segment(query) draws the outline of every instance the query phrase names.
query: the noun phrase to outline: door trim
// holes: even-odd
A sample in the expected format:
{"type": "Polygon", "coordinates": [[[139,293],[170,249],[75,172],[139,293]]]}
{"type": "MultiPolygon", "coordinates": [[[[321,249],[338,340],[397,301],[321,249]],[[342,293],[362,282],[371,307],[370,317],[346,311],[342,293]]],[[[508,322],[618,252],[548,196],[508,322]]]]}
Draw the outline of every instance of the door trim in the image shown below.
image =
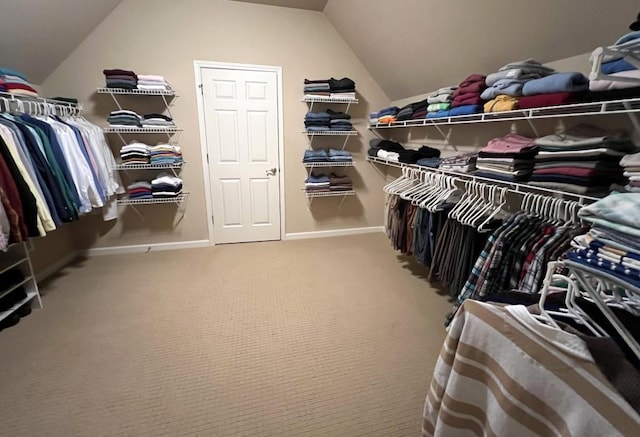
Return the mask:
{"type": "Polygon", "coordinates": [[[210,247],[215,245],[215,239],[213,221],[213,211],[211,195],[211,187],[209,173],[209,164],[207,160],[207,143],[204,112],[204,97],[200,87],[202,80],[201,70],[205,68],[252,71],[275,72],[277,79],[278,115],[278,157],[280,212],[280,240],[284,240],[286,236],[285,232],[286,228],[284,170],[284,134],[283,111],[283,91],[282,66],[272,66],[248,64],[228,63],[210,61],[194,60],[195,89],[197,105],[201,152],[201,156],[207,214],[207,224],[210,247]]]}

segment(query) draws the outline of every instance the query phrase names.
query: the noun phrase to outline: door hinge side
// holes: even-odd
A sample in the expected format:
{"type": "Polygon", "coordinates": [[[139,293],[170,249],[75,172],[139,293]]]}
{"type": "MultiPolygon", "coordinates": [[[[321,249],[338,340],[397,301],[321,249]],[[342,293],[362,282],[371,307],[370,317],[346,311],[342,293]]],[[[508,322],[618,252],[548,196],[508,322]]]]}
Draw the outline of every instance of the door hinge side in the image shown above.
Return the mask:
{"type": "Polygon", "coordinates": [[[207,152],[206,156],[206,160],[208,165],[209,165],[209,155],[207,152]]]}
{"type": "Polygon", "coordinates": [[[215,224],[214,216],[212,214],[211,219],[212,225],[215,224]]]}
{"type": "Polygon", "coordinates": [[[201,82],[198,86],[200,89],[201,95],[204,95],[203,90],[203,85],[201,82]]]}

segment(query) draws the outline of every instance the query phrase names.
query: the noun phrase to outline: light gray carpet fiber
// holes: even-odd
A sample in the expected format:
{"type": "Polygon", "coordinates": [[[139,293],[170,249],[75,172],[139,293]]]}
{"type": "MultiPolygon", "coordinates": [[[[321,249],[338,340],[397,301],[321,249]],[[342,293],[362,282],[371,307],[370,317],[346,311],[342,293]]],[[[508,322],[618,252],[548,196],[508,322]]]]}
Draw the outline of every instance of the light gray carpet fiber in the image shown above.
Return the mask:
{"type": "Polygon", "coordinates": [[[25,436],[419,436],[423,402],[444,335],[443,320],[452,305],[419,277],[427,271],[397,256],[382,233],[350,237],[216,246],[212,248],[94,257],[69,266],[42,287],[44,309],[35,311],[18,325],[0,333],[0,436],[25,436]]]}

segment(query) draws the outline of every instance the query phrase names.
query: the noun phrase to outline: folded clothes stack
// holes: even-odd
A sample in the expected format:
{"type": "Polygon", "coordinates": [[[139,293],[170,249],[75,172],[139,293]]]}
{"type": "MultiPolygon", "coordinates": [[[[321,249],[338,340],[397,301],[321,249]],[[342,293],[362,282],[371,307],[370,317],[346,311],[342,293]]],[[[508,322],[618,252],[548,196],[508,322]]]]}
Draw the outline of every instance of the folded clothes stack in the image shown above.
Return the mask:
{"type": "Polygon", "coordinates": [[[406,105],[404,107],[400,108],[396,115],[396,121],[402,121],[411,119],[424,118],[426,115],[428,103],[427,102],[427,98],[423,100],[406,105]]]}
{"type": "Polygon", "coordinates": [[[453,99],[453,95],[457,88],[457,86],[447,86],[439,89],[435,92],[429,95],[427,99],[428,104],[426,118],[440,118],[449,116],[449,111],[451,107],[451,102],[453,99]]]}
{"type": "Polygon", "coordinates": [[[344,175],[340,176],[332,172],[329,178],[330,182],[329,191],[345,191],[353,189],[353,185],[352,181],[348,176],[344,175]]]}
{"type": "Polygon", "coordinates": [[[308,132],[318,132],[327,131],[330,129],[331,119],[331,115],[327,112],[307,112],[304,121],[305,127],[308,132]]]}
{"type": "Polygon", "coordinates": [[[349,78],[336,79],[332,77],[332,78],[324,80],[314,80],[304,79],[304,93],[306,97],[322,96],[336,98],[356,98],[355,82],[349,78]]]}
{"type": "Polygon", "coordinates": [[[369,123],[370,125],[374,125],[378,123],[379,121],[379,112],[373,112],[369,113],[369,123]]]}
{"type": "Polygon", "coordinates": [[[117,111],[112,111],[107,119],[111,127],[140,127],[142,122],[142,117],[134,111],[126,110],[115,110],[117,111]]]}
{"type": "Polygon", "coordinates": [[[305,96],[313,97],[316,96],[329,97],[331,93],[330,87],[329,80],[309,80],[305,79],[304,92],[305,96]]]}
{"type": "Polygon", "coordinates": [[[152,184],[147,181],[136,181],[127,187],[129,199],[150,199],[153,197],[152,190],[152,184]]]}
{"type": "Polygon", "coordinates": [[[161,165],[159,164],[168,165],[175,165],[183,163],[181,148],[177,146],[170,144],[163,143],[153,146],[149,147],[150,159],[150,164],[161,165]]]}
{"type": "Polygon", "coordinates": [[[627,191],[635,193],[640,193],[640,153],[633,153],[625,156],[620,160],[620,164],[623,168],[624,172],[624,176],[627,177],[628,181],[625,187],[627,191]]]}
{"type": "Polygon", "coordinates": [[[612,276],[622,280],[632,286],[640,288],[640,244],[638,244],[638,217],[640,217],[640,196],[634,193],[613,193],[608,196],[579,210],[579,217],[590,224],[591,228],[587,234],[574,239],[574,248],[566,254],[570,260],[581,264],[599,273],[612,276]]]}
{"type": "Polygon", "coordinates": [[[24,74],[15,70],[0,67],[0,91],[23,96],[34,97],[38,97],[38,93],[29,82],[24,74]]]}
{"type": "Polygon", "coordinates": [[[145,144],[138,142],[133,142],[122,147],[120,151],[121,160],[122,164],[126,165],[141,164],[150,164],[150,155],[149,146],[145,144]]]}
{"type": "Polygon", "coordinates": [[[355,99],[356,95],[355,82],[349,78],[346,77],[341,79],[337,79],[333,78],[329,79],[330,91],[331,92],[330,97],[341,98],[351,98],[355,99]]]}
{"type": "Polygon", "coordinates": [[[478,152],[473,152],[471,153],[466,153],[448,157],[442,159],[439,168],[443,170],[451,171],[461,173],[471,173],[476,170],[476,164],[478,156],[478,152]]]}
{"type": "Polygon", "coordinates": [[[305,163],[324,162],[328,162],[329,158],[326,150],[322,149],[313,150],[309,149],[304,151],[304,154],[302,162],[305,163]]]}
{"type": "Polygon", "coordinates": [[[392,123],[396,121],[396,117],[400,109],[396,106],[392,106],[390,107],[384,108],[378,111],[378,123],[389,124],[387,123],[392,123]]]}
{"type": "Polygon", "coordinates": [[[137,88],[141,90],[160,91],[171,91],[172,89],[171,85],[169,84],[163,76],[157,75],[137,75],[137,88]]]}
{"type": "Polygon", "coordinates": [[[607,193],[612,189],[611,184],[624,184],[622,169],[619,164],[620,158],[628,152],[632,152],[636,150],[633,144],[624,133],[608,131],[590,126],[584,125],[578,125],[562,135],[550,135],[536,139],[535,142],[539,149],[535,162],[534,170],[530,180],[530,184],[548,188],[553,188],[580,194],[600,194],[607,193]]]}
{"type": "Polygon", "coordinates": [[[412,149],[407,149],[399,143],[387,140],[373,139],[370,142],[370,148],[368,152],[368,156],[377,157],[387,160],[396,162],[400,162],[408,164],[415,164],[422,159],[426,159],[439,158],[440,154],[440,150],[426,146],[423,146],[416,150],[412,149]]]}
{"type": "Polygon", "coordinates": [[[137,76],[134,71],[119,69],[106,69],[102,71],[105,76],[106,82],[106,87],[109,88],[130,89],[129,90],[137,88],[137,76]]]}
{"type": "Polygon", "coordinates": [[[523,95],[523,88],[526,83],[534,79],[538,79],[555,73],[555,70],[545,66],[532,59],[510,63],[502,67],[496,72],[488,75],[485,81],[487,88],[482,92],[481,97],[489,102],[484,104],[484,112],[499,112],[513,110],[519,107],[518,98],[523,95]]]}
{"type": "Polygon", "coordinates": [[[182,180],[179,178],[166,173],[162,173],[151,181],[152,194],[154,198],[173,198],[179,196],[182,192],[182,180]]]}
{"type": "Polygon", "coordinates": [[[484,101],[481,96],[482,92],[487,88],[486,82],[486,76],[478,74],[472,74],[463,80],[453,94],[453,99],[451,103],[452,108],[450,111],[450,116],[461,115],[470,115],[476,113],[482,112],[484,101]]]}
{"type": "Polygon", "coordinates": [[[309,192],[330,191],[330,178],[323,174],[315,175],[311,174],[305,181],[305,190],[309,192]]]}
{"type": "Polygon", "coordinates": [[[576,72],[565,72],[563,73],[555,73],[539,79],[534,79],[527,82],[523,87],[522,92],[523,96],[519,100],[519,107],[523,109],[570,104],[578,102],[580,98],[588,89],[589,85],[589,81],[583,74],[576,72]]]}
{"type": "Polygon", "coordinates": [[[141,122],[142,127],[153,128],[174,128],[175,126],[172,118],[163,114],[157,113],[152,113],[143,115],[141,122]]]}
{"type": "Polygon", "coordinates": [[[353,158],[351,152],[343,150],[330,148],[328,152],[328,160],[331,162],[352,162],[353,158]]]}
{"type": "Polygon", "coordinates": [[[329,109],[326,111],[330,116],[330,129],[333,130],[345,131],[352,130],[351,115],[343,112],[339,112],[329,109]]]}
{"type": "Polygon", "coordinates": [[[490,140],[486,146],[479,152],[476,164],[477,170],[474,175],[482,177],[506,181],[524,181],[528,179],[533,169],[534,162],[534,158],[537,152],[537,147],[533,139],[514,134],[508,134],[506,136],[490,140]]]}
{"type": "MultiPolygon", "coordinates": [[[[590,91],[583,96],[582,101],[586,102],[634,98],[640,97],[640,88],[637,81],[625,81],[624,78],[640,79],[640,71],[632,64],[628,62],[623,58],[612,56],[605,56],[604,62],[601,65],[601,72],[607,74],[606,78],[590,81],[589,86],[590,91]]],[[[622,36],[612,45],[622,47],[637,43],[640,38],[640,33],[637,29],[622,36]]]]}

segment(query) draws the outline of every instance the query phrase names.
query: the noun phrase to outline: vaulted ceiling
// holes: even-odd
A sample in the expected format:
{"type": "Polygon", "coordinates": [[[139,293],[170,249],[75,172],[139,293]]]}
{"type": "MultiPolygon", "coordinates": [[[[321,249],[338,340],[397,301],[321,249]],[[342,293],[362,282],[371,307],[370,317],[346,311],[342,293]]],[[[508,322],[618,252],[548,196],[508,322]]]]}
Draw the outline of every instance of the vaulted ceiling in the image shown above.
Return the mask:
{"type": "Polygon", "coordinates": [[[0,66],[8,67],[24,72],[32,83],[40,84],[80,43],[122,0],[0,0],[0,66]]]}
{"type": "MultiPolygon", "coordinates": [[[[459,83],[469,73],[490,73],[507,62],[531,57],[543,63],[591,51],[596,47],[611,44],[626,31],[640,10],[640,4],[635,0],[540,0],[533,1],[481,0],[234,0],[266,5],[322,11],[391,100],[395,100],[424,93],[443,86],[459,83]]],[[[41,83],[122,0],[0,0],[0,65],[24,71],[35,84],[41,83]]],[[[148,19],[154,19],[151,10],[148,19]]]]}

